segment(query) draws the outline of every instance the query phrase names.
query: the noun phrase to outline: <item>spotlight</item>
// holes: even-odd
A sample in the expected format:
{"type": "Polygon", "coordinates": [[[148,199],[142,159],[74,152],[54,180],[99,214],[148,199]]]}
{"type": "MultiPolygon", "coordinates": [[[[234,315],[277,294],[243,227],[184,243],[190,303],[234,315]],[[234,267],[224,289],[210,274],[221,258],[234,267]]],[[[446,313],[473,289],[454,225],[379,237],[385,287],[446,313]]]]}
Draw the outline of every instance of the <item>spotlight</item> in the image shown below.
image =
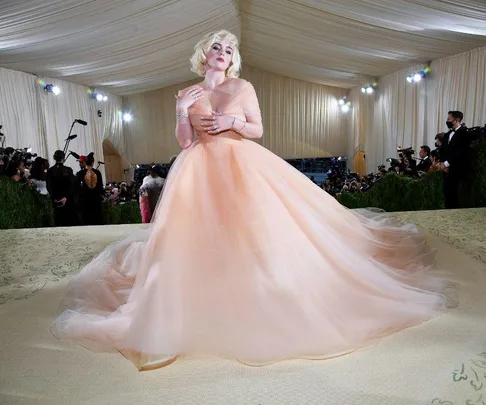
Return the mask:
{"type": "Polygon", "coordinates": [[[410,83],[419,82],[427,76],[430,72],[430,68],[428,65],[425,69],[411,74],[407,77],[407,82],[410,83]]]}
{"type": "Polygon", "coordinates": [[[46,84],[44,88],[46,92],[50,93],[54,93],[52,94],[56,95],[60,94],[60,90],[58,86],[55,86],[51,84],[46,84]]]}
{"type": "Polygon", "coordinates": [[[99,102],[106,101],[108,100],[108,96],[107,96],[104,94],[95,90],[88,89],[88,94],[99,102]]]}
{"type": "Polygon", "coordinates": [[[342,112],[346,113],[348,112],[350,108],[348,104],[344,104],[346,105],[342,105],[341,108],[342,112]]]}
{"type": "Polygon", "coordinates": [[[371,86],[369,86],[366,90],[366,91],[368,94],[372,94],[374,92],[374,88],[371,86]]]}
{"type": "Polygon", "coordinates": [[[342,99],[338,101],[339,105],[344,105],[344,103],[346,102],[343,97],[342,99]]]}
{"type": "Polygon", "coordinates": [[[368,90],[364,87],[361,88],[362,93],[364,93],[368,90]]]}
{"type": "Polygon", "coordinates": [[[133,119],[132,118],[131,114],[127,113],[126,113],[124,114],[123,115],[123,121],[125,122],[129,122],[133,119]]]}

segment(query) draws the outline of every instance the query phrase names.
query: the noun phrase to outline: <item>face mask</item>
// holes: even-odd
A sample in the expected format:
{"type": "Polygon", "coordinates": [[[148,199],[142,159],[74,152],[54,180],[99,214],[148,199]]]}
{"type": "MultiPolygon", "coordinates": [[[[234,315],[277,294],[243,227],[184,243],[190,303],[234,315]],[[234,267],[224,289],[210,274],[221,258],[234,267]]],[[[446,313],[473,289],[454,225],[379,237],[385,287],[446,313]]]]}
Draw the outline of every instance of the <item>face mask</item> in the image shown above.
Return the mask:
{"type": "Polygon", "coordinates": [[[449,129],[453,128],[454,124],[453,125],[453,121],[446,121],[446,124],[449,129]]]}

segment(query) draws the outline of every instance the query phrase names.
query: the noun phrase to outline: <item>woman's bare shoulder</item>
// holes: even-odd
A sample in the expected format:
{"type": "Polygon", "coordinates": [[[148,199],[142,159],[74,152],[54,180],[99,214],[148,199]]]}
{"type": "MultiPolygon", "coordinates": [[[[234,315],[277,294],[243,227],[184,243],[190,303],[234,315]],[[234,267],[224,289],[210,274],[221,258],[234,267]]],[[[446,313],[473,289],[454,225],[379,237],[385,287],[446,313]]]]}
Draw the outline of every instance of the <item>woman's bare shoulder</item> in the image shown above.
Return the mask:
{"type": "Polygon", "coordinates": [[[238,78],[232,78],[227,80],[227,86],[226,88],[231,92],[237,93],[242,91],[246,89],[249,86],[251,86],[251,83],[244,79],[238,78]]]}

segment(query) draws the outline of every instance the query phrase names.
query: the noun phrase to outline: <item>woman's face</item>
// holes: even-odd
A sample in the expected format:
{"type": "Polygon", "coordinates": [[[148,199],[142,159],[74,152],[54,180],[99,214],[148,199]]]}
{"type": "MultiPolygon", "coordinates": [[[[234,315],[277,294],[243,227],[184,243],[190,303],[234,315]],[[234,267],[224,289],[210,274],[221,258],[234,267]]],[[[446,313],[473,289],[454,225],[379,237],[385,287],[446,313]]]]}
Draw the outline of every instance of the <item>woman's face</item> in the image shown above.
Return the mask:
{"type": "Polygon", "coordinates": [[[226,71],[230,65],[232,61],[233,53],[233,49],[228,41],[224,40],[213,43],[210,49],[206,54],[206,62],[208,68],[217,71],[226,71]]]}

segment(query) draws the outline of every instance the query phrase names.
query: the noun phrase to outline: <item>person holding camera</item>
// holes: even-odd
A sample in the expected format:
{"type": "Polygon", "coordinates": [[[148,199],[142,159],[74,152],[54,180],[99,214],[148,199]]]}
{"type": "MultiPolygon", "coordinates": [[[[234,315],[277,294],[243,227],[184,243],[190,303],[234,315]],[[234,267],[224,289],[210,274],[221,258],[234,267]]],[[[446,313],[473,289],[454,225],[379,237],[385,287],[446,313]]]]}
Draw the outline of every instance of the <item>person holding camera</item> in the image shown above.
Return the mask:
{"type": "Polygon", "coordinates": [[[444,136],[443,142],[440,148],[441,161],[440,166],[444,174],[444,200],[446,209],[454,209],[461,208],[459,193],[459,184],[467,175],[470,139],[467,128],[463,122],[463,113],[459,111],[449,111],[446,124],[450,130],[444,136]]]}

